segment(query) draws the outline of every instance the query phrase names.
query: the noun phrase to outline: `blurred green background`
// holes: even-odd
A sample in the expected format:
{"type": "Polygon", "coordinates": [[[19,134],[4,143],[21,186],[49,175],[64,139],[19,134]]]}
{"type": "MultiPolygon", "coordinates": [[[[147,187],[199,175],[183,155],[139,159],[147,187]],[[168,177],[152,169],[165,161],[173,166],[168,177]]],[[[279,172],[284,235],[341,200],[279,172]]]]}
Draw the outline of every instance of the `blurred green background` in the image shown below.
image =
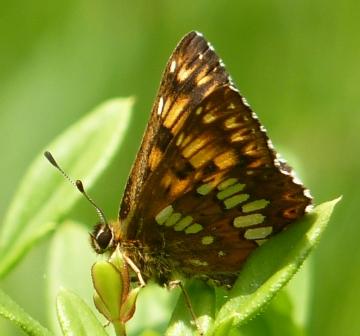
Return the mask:
{"type": "MultiPolygon", "coordinates": [[[[307,335],[360,335],[359,307],[360,297],[360,262],[359,169],[360,97],[359,93],[360,65],[360,2],[354,0],[282,1],[278,0],[214,1],[104,1],[94,0],[50,1],[36,0],[30,2],[22,1],[2,2],[0,14],[0,115],[1,189],[0,212],[4,214],[20,180],[32,159],[48,142],[100,102],[111,97],[135,95],[137,99],[130,130],[121,152],[91,193],[110,218],[116,216],[123,186],[140,142],[166,61],[179,39],[190,30],[200,30],[215,47],[241,91],[245,95],[267,129],[276,147],[296,169],[318,203],[344,195],[329,226],[312,258],[310,267],[312,272],[307,335]]],[[[48,241],[43,241],[37,245],[11,274],[1,282],[1,287],[38,320],[47,325],[45,299],[46,273],[45,264],[49,249],[48,241]]],[[[74,211],[74,217],[91,225],[96,220],[93,212],[83,201],[74,211]]],[[[0,335],[19,335],[23,333],[0,319],[0,335]]]]}

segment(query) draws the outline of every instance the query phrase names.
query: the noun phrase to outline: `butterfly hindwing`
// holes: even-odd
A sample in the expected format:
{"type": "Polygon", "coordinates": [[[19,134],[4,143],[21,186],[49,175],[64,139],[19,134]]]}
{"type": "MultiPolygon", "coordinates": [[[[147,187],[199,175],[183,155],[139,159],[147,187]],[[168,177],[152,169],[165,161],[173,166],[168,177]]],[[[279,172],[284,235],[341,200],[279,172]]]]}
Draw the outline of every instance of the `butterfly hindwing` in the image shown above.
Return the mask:
{"type": "MultiPolygon", "coordinates": [[[[180,43],[169,60],[143,143],[126,190],[120,213],[127,218],[123,229],[124,239],[139,241],[144,252],[160,263],[163,268],[170,270],[165,278],[175,271],[189,276],[202,275],[225,284],[232,284],[243,262],[254,249],[274,233],[278,232],[291,222],[303,215],[310,200],[301,184],[295,183],[289,167],[278,159],[264,130],[256,116],[232,84],[220,60],[202,36],[190,32],[180,43]]],[[[149,273],[157,279],[155,266],[149,273]]]]}

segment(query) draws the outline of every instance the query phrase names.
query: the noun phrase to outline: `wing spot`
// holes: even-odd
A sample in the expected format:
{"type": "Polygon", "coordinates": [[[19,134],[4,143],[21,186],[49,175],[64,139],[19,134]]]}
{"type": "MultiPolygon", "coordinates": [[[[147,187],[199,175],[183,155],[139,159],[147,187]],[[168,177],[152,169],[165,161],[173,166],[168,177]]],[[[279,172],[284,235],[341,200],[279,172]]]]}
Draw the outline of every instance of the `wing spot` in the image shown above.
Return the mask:
{"type": "Polygon", "coordinates": [[[270,235],[271,234],[273,229],[271,226],[266,226],[268,227],[263,227],[248,229],[245,232],[244,237],[247,239],[252,240],[256,240],[263,239],[270,235]]]}
{"type": "Polygon", "coordinates": [[[161,160],[163,155],[161,150],[157,147],[154,147],[151,152],[150,154],[149,161],[150,170],[152,171],[156,170],[155,169],[158,165],[161,160]]]}
{"type": "Polygon", "coordinates": [[[237,88],[231,85],[229,85],[229,87],[232,91],[239,92],[237,88]]]}
{"type": "Polygon", "coordinates": [[[203,111],[203,107],[201,106],[200,106],[196,109],[195,113],[196,115],[200,115],[202,112],[203,111]]]}
{"type": "Polygon", "coordinates": [[[159,101],[158,106],[157,114],[160,115],[162,114],[164,103],[163,97],[160,97],[159,101]]]}
{"type": "Polygon", "coordinates": [[[181,231],[188,227],[193,221],[193,217],[189,216],[185,216],[179,221],[178,221],[174,227],[174,230],[177,231],[181,231]]]}
{"type": "MultiPolygon", "coordinates": [[[[258,117],[255,112],[250,113],[252,114],[252,118],[257,120],[257,121],[258,117]]],[[[247,106],[250,106],[247,104],[246,99],[244,97],[241,98],[243,99],[243,103],[245,100],[246,104],[244,103],[245,105],[247,104],[247,106]]]]}
{"type": "Polygon", "coordinates": [[[177,100],[169,112],[164,121],[164,125],[166,128],[171,129],[178,118],[184,111],[186,106],[189,102],[189,98],[188,97],[178,98],[177,100]]]}
{"type": "MultiPolygon", "coordinates": [[[[245,106],[250,107],[250,106],[245,97],[241,97],[242,101],[245,106]]],[[[257,117],[256,118],[257,120],[257,117]]]]}
{"type": "Polygon", "coordinates": [[[221,250],[221,251],[218,252],[218,256],[221,257],[223,257],[227,254],[225,252],[221,250]]]}
{"type": "Polygon", "coordinates": [[[221,154],[214,159],[214,161],[217,167],[222,170],[225,169],[230,168],[236,165],[238,162],[239,161],[238,156],[234,150],[230,150],[226,152],[222,154],[221,154]]]}
{"type": "Polygon", "coordinates": [[[252,215],[248,215],[235,217],[233,223],[234,227],[239,228],[247,227],[255,225],[260,224],[265,220],[265,216],[261,214],[250,214],[252,215]]]}
{"type": "Polygon", "coordinates": [[[188,158],[195,154],[197,152],[208,143],[211,139],[210,137],[203,135],[205,136],[200,136],[196,138],[195,139],[191,144],[187,146],[183,149],[182,153],[185,158],[188,158]]]}
{"type": "Polygon", "coordinates": [[[189,78],[189,77],[192,73],[194,69],[190,68],[181,67],[177,75],[178,80],[181,82],[182,82],[189,78]]]}
{"type": "Polygon", "coordinates": [[[171,63],[170,68],[170,73],[174,73],[174,72],[176,68],[176,62],[174,59],[171,63]]]}
{"type": "Polygon", "coordinates": [[[227,210],[235,207],[241,203],[244,202],[249,199],[250,195],[248,194],[238,194],[224,200],[224,204],[227,210]]]}
{"type": "Polygon", "coordinates": [[[230,140],[232,143],[236,142],[240,142],[245,140],[246,138],[246,136],[245,136],[239,132],[237,131],[233,133],[230,136],[230,140]]]}
{"type": "Polygon", "coordinates": [[[209,245],[213,243],[215,239],[214,236],[204,236],[203,238],[202,236],[201,243],[204,245],[209,245]]]}
{"type": "Polygon", "coordinates": [[[217,119],[217,116],[214,114],[210,112],[208,113],[206,113],[203,117],[203,121],[206,125],[207,124],[211,123],[217,119]]]}
{"type": "Polygon", "coordinates": [[[224,125],[226,129],[231,129],[238,128],[243,125],[242,124],[242,123],[237,122],[237,117],[235,116],[231,116],[224,121],[224,125]]]}
{"type": "Polygon", "coordinates": [[[174,210],[171,204],[163,209],[157,214],[155,218],[156,222],[160,225],[163,225],[166,221],[172,214],[174,210]]]}
{"type": "Polygon", "coordinates": [[[236,183],[237,181],[238,183],[238,179],[236,178],[231,178],[227,179],[219,184],[217,187],[218,190],[223,190],[232,185],[236,183]]]}
{"type": "Polygon", "coordinates": [[[218,195],[216,195],[219,200],[223,200],[243,190],[245,186],[245,184],[237,183],[233,185],[232,185],[221,191],[216,194],[218,195]]]}
{"type": "Polygon", "coordinates": [[[259,246],[260,246],[266,242],[268,240],[266,239],[259,239],[255,240],[258,245],[259,246]]]}
{"type": "Polygon", "coordinates": [[[212,77],[208,75],[209,76],[202,77],[201,75],[201,78],[197,78],[197,85],[199,86],[204,85],[211,81],[213,79],[212,77]]]}
{"type": "Polygon", "coordinates": [[[173,213],[169,216],[165,222],[165,226],[167,226],[167,227],[175,225],[180,219],[182,217],[181,213],[180,213],[176,212],[178,213],[173,213]]]}
{"type": "Polygon", "coordinates": [[[196,189],[197,193],[204,196],[205,195],[209,194],[214,188],[213,184],[211,183],[207,183],[205,184],[204,184],[200,186],[196,189]]]}
{"type": "Polygon", "coordinates": [[[213,146],[210,145],[205,147],[200,150],[194,155],[189,160],[192,166],[197,169],[198,168],[204,165],[218,155],[221,150],[220,148],[213,146]]]}
{"type": "Polygon", "coordinates": [[[208,263],[206,261],[202,261],[198,259],[189,259],[189,261],[193,266],[197,266],[199,267],[204,266],[208,266],[208,263]]]}
{"type": "Polygon", "coordinates": [[[176,144],[178,147],[181,146],[182,143],[184,138],[184,133],[182,133],[184,132],[180,133],[177,139],[176,144]]]}
{"type": "Polygon", "coordinates": [[[259,199],[261,200],[256,200],[243,205],[242,207],[242,211],[246,213],[249,212],[256,211],[264,208],[271,202],[265,199],[259,199]]]}
{"type": "Polygon", "coordinates": [[[203,226],[197,223],[195,223],[185,229],[185,233],[188,234],[195,234],[203,230],[203,226]]]}

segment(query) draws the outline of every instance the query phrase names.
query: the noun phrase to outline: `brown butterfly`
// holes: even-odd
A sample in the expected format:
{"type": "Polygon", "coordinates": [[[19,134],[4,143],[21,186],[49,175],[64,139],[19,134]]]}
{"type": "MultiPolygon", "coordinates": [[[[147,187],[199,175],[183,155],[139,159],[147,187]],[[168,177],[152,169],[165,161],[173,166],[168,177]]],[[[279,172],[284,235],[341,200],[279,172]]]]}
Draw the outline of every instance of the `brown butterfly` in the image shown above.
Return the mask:
{"type": "Polygon", "coordinates": [[[290,167],[278,157],[257,117],[235,87],[219,58],[210,44],[198,32],[191,32],[182,39],[169,59],[142,143],[128,181],[120,209],[119,220],[109,224],[104,221],[95,228],[91,236],[93,248],[99,253],[114,250],[119,244],[124,255],[145,280],[152,279],[162,285],[183,277],[198,277],[211,280],[218,284],[232,286],[242,266],[252,251],[272,236],[303,215],[311,202],[311,195],[292,174],[290,167]]]}
{"type": "Polygon", "coordinates": [[[241,267],[251,252],[269,238],[303,215],[311,201],[309,193],[293,175],[289,166],[277,156],[265,131],[255,114],[233,84],[221,61],[210,44],[198,32],[190,32],[180,42],[168,61],[141,146],[129,178],[121,205],[118,222],[109,225],[105,223],[97,227],[93,233],[93,245],[98,252],[114,249],[119,243],[123,252],[139,269],[145,280],[152,279],[161,284],[167,284],[180,276],[209,278],[221,284],[232,285],[241,267]]]}

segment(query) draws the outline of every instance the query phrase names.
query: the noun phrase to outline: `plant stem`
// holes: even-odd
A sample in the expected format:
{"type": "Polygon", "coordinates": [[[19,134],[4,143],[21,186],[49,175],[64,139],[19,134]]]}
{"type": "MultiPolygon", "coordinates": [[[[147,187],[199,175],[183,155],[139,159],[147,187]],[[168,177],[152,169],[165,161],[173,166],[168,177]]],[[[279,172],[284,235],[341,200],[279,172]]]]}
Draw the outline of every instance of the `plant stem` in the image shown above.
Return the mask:
{"type": "Polygon", "coordinates": [[[125,324],[121,323],[123,322],[118,321],[114,321],[113,324],[115,330],[116,336],[126,336],[126,333],[125,324]]]}

